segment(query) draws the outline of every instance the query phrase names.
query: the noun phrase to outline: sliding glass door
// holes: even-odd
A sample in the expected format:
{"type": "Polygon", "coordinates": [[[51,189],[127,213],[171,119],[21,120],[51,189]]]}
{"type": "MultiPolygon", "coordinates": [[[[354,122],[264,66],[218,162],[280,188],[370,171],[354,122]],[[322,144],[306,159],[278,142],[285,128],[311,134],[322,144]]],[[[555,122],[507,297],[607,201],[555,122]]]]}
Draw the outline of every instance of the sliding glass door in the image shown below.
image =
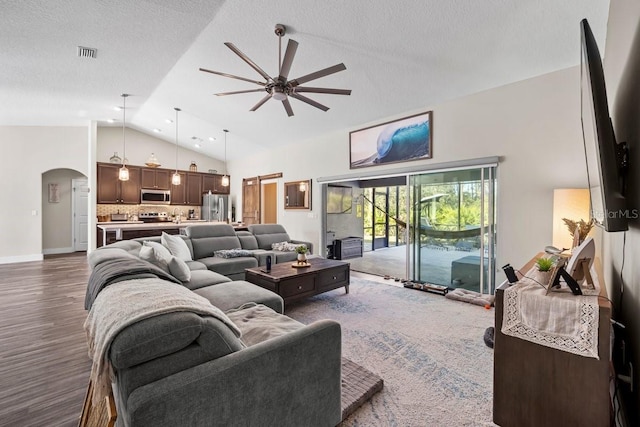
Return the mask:
{"type": "Polygon", "coordinates": [[[482,168],[458,170],[409,175],[409,190],[410,196],[408,202],[410,244],[408,250],[410,256],[409,275],[413,281],[442,285],[452,288],[461,288],[483,293],[493,293],[495,252],[495,166],[482,168]]]}

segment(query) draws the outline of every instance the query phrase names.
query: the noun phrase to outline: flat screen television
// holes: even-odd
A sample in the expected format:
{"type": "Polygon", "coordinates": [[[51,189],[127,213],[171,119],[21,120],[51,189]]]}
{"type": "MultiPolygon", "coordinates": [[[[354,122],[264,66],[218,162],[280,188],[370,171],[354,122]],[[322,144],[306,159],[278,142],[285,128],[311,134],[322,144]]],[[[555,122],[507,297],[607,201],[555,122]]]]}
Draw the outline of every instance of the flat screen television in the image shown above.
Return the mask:
{"type": "Polygon", "coordinates": [[[340,214],[351,213],[352,209],[352,187],[346,186],[327,185],[327,214],[340,214]]]}
{"type": "Polygon", "coordinates": [[[580,24],[581,32],[581,118],[589,188],[590,192],[591,215],[597,225],[609,232],[628,230],[628,217],[627,204],[624,196],[625,178],[627,163],[626,144],[617,144],[609,112],[602,61],[597,44],[587,20],[583,19],[580,24]]]}

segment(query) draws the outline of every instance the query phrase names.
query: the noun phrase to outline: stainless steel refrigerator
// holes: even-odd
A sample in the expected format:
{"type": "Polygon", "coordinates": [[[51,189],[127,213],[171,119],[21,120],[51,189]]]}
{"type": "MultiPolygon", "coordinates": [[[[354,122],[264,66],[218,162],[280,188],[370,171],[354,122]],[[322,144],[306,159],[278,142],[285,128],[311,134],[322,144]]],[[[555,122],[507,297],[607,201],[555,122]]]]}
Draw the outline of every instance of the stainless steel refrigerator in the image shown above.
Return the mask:
{"type": "Polygon", "coordinates": [[[207,221],[216,221],[227,222],[228,218],[228,212],[229,208],[228,201],[229,195],[221,195],[209,193],[203,194],[203,200],[201,218],[207,221]]]}

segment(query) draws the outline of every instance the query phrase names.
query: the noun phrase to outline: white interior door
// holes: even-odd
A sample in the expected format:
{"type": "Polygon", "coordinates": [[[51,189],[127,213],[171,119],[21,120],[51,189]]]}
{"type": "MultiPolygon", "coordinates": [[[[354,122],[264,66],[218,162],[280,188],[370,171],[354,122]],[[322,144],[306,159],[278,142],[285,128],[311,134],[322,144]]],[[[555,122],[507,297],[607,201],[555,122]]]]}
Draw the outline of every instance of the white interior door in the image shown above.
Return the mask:
{"type": "Polygon", "coordinates": [[[89,192],[88,181],[85,179],[72,179],[73,197],[73,216],[73,245],[74,251],[86,251],[88,248],[88,214],[89,192]]]}

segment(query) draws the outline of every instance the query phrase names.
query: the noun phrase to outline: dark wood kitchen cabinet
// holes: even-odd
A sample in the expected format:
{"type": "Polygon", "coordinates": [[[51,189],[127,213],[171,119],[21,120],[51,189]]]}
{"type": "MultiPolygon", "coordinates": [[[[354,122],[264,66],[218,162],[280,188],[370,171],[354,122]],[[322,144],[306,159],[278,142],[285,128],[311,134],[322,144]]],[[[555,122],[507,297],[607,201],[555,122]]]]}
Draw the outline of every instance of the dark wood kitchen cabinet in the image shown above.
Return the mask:
{"type": "Polygon", "coordinates": [[[186,173],[186,205],[190,205],[199,206],[202,204],[202,174],[198,173],[186,173]]]}
{"type": "Polygon", "coordinates": [[[202,174],[203,185],[202,192],[207,194],[210,190],[214,194],[229,194],[230,186],[225,186],[227,187],[222,186],[222,181],[223,175],[215,174],[202,174]]]}
{"type": "Polygon", "coordinates": [[[177,171],[181,177],[181,181],[180,185],[171,185],[171,205],[187,205],[186,191],[187,185],[187,176],[186,172],[177,171]]]}
{"type": "Polygon", "coordinates": [[[164,190],[169,190],[171,185],[171,171],[167,169],[145,168],[141,168],[141,188],[164,190]]]}
{"type": "Polygon", "coordinates": [[[97,163],[97,204],[139,204],[140,200],[141,168],[133,166],[127,166],[129,173],[129,181],[121,181],[117,178],[121,164],[101,163],[97,163]]]}

